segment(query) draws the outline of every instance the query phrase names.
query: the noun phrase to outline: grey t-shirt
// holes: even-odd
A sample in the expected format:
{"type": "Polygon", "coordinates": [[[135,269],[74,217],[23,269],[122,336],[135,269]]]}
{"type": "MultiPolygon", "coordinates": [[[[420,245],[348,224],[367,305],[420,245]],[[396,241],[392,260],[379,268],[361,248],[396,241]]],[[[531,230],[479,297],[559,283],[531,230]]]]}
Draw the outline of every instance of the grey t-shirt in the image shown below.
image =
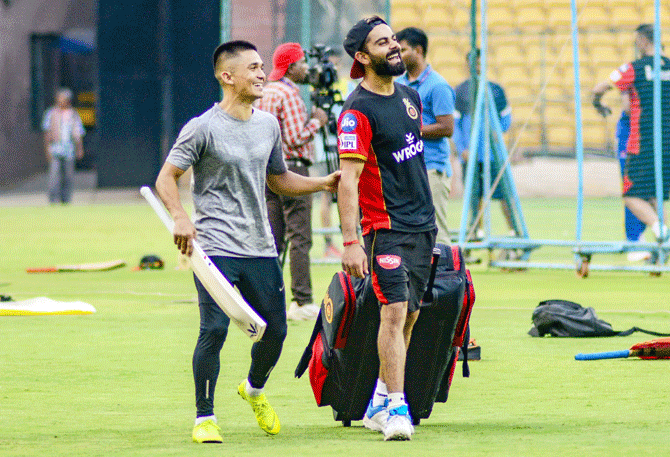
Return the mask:
{"type": "Polygon", "coordinates": [[[183,170],[193,167],[193,198],[195,210],[195,225],[199,244],[208,255],[238,257],[275,257],[277,253],[268,218],[265,194],[266,174],[283,174],[287,169],[283,157],[279,124],[275,117],[268,113],[254,109],[250,119],[243,121],[233,118],[216,104],[212,108],[187,123],[181,131],[166,160],[173,165],[183,170]]]}

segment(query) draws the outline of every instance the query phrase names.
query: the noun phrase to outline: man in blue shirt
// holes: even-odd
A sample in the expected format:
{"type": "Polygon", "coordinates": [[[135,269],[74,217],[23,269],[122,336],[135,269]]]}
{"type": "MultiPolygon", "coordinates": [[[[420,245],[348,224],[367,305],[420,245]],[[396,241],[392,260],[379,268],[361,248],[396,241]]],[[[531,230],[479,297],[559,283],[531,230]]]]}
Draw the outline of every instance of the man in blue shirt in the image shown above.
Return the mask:
{"type": "Polygon", "coordinates": [[[450,162],[450,147],[448,138],[452,135],[454,128],[454,91],[444,78],[431,68],[426,59],[428,40],[426,34],[418,28],[410,27],[402,30],[396,35],[401,47],[401,56],[407,71],[395,81],[408,86],[419,92],[422,104],[422,128],[421,132],[424,144],[424,155],[436,216],[436,221],[438,228],[437,241],[450,245],[450,239],[447,227],[447,207],[451,184],[452,169],[450,162]]]}
{"type": "MultiPolygon", "coordinates": [[[[456,88],[455,95],[455,114],[456,120],[455,124],[454,141],[461,162],[465,171],[470,149],[470,140],[473,112],[471,104],[470,86],[471,80],[467,79],[456,88]]],[[[478,213],[483,193],[483,179],[485,147],[485,134],[481,131],[478,143],[477,164],[475,175],[471,209],[473,216],[478,213]]],[[[489,82],[489,88],[492,94],[496,107],[496,111],[503,133],[511,127],[511,109],[508,104],[504,90],[501,86],[493,82],[489,82]]],[[[498,186],[491,197],[501,201],[502,209],[509,228],[513,229],[510,209],[503,197],[502,186],[498,186]]],[[[500,171],[494,160],[493,155],[491,155],[491,184],[495,179],[500,171]]],[[[480,50],[476,49],[477,73],[480,73],[479,64],[480,50]]],[[[469,62],[469,54],[465,57],[469,62]]],[[[493,119],[488,122],[492,125],[493,119]]],[[[465,179],[465,172],[463,178],[465,179]]]]}

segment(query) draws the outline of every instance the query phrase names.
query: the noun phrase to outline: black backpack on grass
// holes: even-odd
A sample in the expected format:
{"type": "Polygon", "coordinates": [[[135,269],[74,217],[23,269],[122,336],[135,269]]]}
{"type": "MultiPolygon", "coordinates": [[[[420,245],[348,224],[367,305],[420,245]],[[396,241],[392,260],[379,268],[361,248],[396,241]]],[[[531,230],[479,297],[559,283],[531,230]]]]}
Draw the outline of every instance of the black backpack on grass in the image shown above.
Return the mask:
{"type": "Polygon", "coordinates": [[[554,299],[540,302],[533,312],[532,316],[533,326],[528,333],[534,337],[541,337],[547,335],[558,337],[597,337],[628,336],[635,332],[640,332],[656,336],[670,336],[670,335],[641,329],[636,327],[623,331],[615,331],[609,323],[597,317],[595,310],[591,307],[585,308],[578,304],[570,301],[554,299]]]}

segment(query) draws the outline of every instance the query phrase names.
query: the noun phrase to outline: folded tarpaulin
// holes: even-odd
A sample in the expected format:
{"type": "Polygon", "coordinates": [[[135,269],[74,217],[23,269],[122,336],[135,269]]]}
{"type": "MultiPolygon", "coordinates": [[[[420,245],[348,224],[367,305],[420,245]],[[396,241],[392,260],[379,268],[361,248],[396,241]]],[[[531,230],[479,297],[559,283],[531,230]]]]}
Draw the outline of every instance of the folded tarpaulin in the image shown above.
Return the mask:
{"type": "Polygon", "coordinates": [[[91,314],[96,312],[95,308],[91,305],[87,303],[79,301],[71,302],[61,302],[45,297],[38,297],[22,301],[18,301],[0,302],[0,316],[33,315],[68,315],[91,314]]]}

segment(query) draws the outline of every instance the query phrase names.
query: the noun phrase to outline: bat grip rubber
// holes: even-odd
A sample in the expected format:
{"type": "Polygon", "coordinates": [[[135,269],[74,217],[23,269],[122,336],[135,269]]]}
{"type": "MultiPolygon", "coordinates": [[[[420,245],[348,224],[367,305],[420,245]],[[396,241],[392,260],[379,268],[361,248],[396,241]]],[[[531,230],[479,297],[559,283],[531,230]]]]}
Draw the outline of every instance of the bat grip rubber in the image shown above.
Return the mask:
{"type": "Polygon", "coordinates": [[[578,354],[575,356],[575,360],[597,360],[602,359],[623,358],[627,358],[630,354],[630,350],[621,350],[619,351],[613,351],[596,353],[582,354],[578,354]]]}

